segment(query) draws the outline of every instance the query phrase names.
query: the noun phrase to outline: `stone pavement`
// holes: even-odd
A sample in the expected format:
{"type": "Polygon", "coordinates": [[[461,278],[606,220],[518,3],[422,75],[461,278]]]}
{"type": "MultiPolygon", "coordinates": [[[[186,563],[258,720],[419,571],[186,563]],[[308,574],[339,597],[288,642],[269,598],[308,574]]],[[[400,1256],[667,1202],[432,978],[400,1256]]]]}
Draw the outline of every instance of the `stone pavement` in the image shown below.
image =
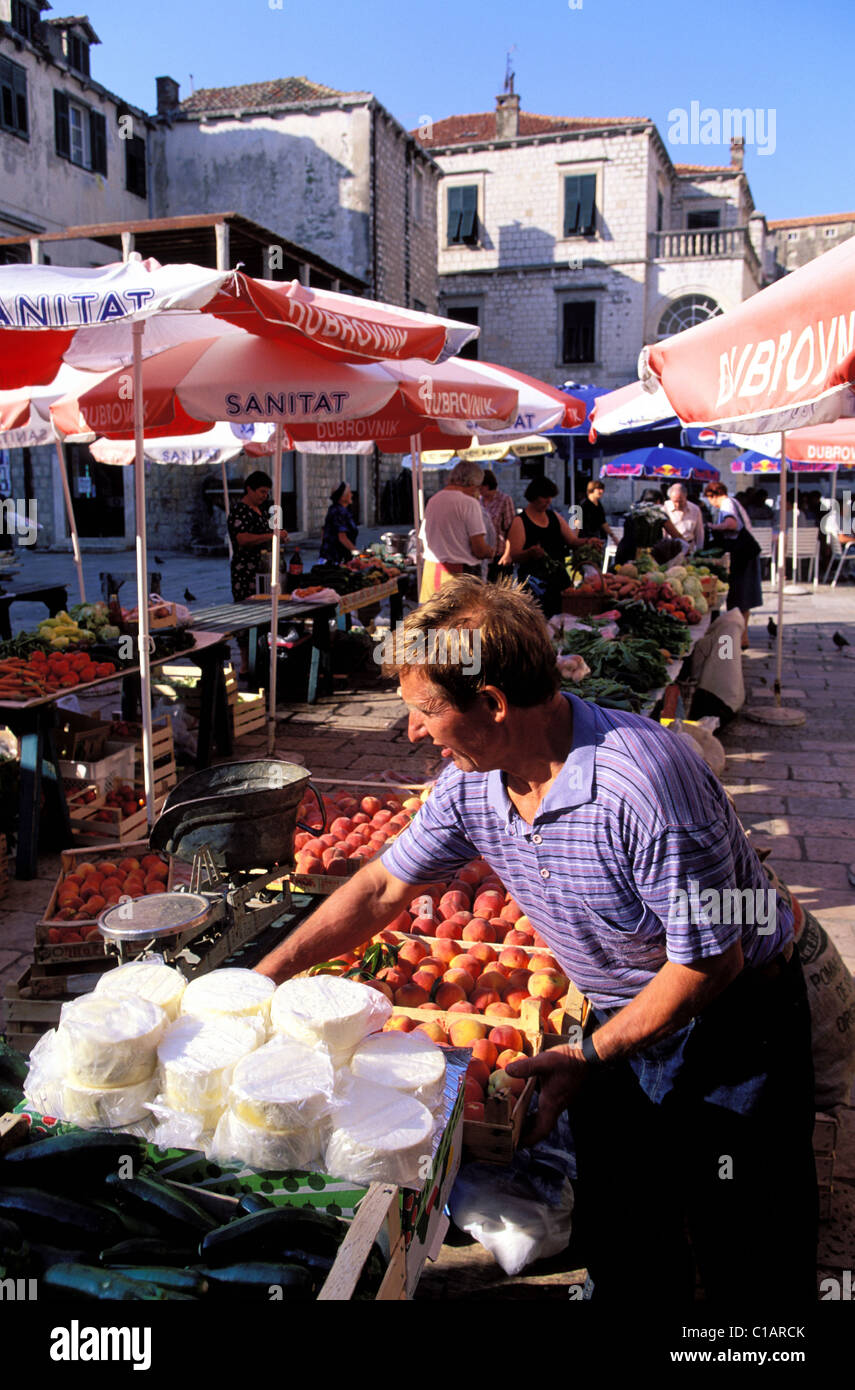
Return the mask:
{"type": "MultiPolygon", "coordinates": [[[[784,702],[805,710],[805,726],[785,729],[739,717],[719,733],[728,755],[724,782],[755,845],[770,847],[773,867],[829,933],[851,971],[855,972],[855,893],[849,871],[855,863],[855,707],[851,696],[855,674],[855,592],[846,585],[785,599],[784,702]],[[831,638],[838,631],[851,645],[839,649],[831,638]]],[[[317,779],[390,780],[416,784],[435,775],[440,760],[436,751],[408,744],[405,714],[393,689],[373,674],[344,681],[316,704],[284,707],[278,724],[277,755],[306,765],[317,779]]],[[[509,1280],[479,1246],[463,1247],[445,1246],[436,1265],[428,1267],[420,1288],[423,1297],[449,1297],[445,1275],[453,1278],[454,1296],[530,1297],[570,1282],[572,1264],[554,1260],[509,1280]]],[[[855,1268],[855,1111],[849,1107],[841,1115],[832,1216],[822,1227],[818,1276],[839,1278],[842,1270],[855,1268]]],[[[11,882],[0,912],[0,984],[21,974],[29,962],[35,924],[48,901],[59,859],[45,855],[39,862],[39,877],[31,883],[11,882]]],[[[751,615],[751,647],[745,660],[747,707],[773,701],[774,647],[766,632],[767,617],[776,613],[775,597],[767,590],[765,605],[751,615]]],[[[218,600],[204,585],[215,585],[218,562],[183,561],[192,589],[202,603],[218,600]]],[[[266,742],[261,732],[239,742],[237,757],[260,755],[266,742]]]]}

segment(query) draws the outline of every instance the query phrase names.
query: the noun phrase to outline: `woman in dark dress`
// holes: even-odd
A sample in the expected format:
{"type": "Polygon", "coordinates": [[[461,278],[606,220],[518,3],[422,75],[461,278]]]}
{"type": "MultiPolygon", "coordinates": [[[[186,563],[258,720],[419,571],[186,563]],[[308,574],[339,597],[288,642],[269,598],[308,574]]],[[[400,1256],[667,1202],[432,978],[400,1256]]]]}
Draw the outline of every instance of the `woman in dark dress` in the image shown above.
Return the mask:
{"type": "Polygon", "coordinates": [[[703,493],[717,513],[717,522],[708,528],[730,554],[730,581],[727,598],[727,609],[739,608],[744,624],[742,648],[748,648],[748,626],[751,609],[763,605],[760,548],[752,533],[748,516],[741,504],[736,498],[730,497],[725,486],[720,483],[710,483],[703,493]]]}
{"type": "MultiPolygon", "coordinates": [[[[231,508],[228,520],[228,531],[232,546],[231,571],[232,599],[237,603],[245,601],[256,591],[256,577],[259,571],[262,550],[271,546],[275,532],[270,523],[269,506],[272,481],[264,472],[256,471],[245,479],[243,497],[231,508]]],[[[242,633],[238,638],[241,655],[240,675],[246,675],[248,667],[248,636],[242,633]]],[[[280,540],[287,540],[288,532],[279,529],[280,540]]]]}
{"type": "Polygon", "coordinates": [[[527,507],[515,517],[508,534],[511,561],[518,564],[518,578],[522,581],[530,577],[537,582],[535,591],[547,617],[561,610],[561,592],[571,584],[563,566],[564,557],[568,549],[581,544],[580,539],[563,518],[551,510],[551,502],[558,492],[556,485],[546,476],[531,481],[525,493],[527,507]]]}
{"type": "Polygon", "coordinates": [[[351,489],[347,483],[341,482],[330,495],[331,504],[325,519],[320,550],[320,560],[332,564],[343,564],[357,551],[356,540],[358,528],[350,510],[352,495],[351,489]]]}

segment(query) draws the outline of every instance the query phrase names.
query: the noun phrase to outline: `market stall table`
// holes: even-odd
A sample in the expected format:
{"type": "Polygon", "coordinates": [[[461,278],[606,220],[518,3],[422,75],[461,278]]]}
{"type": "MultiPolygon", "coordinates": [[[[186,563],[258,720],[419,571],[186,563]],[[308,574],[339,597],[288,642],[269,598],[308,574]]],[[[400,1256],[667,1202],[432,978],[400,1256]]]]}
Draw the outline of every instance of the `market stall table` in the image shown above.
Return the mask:
{"type": "MultiPolygon", "coordinates": [[[[116,673],[25,702],[0,702],[0,726],[8,727],[19,741],[20,757],[19,825],[15,875],[20,879],[35,878],[38,854],[42,793],[58,847],[63,848],[72,843],[71,827],[53,736],[59,698],[122,682],[122,716],[127,719],[135,719],[139,697],[139,665],[116,669],[116,673]]],[[[198,662],[202,672],[201,709],[198,736],[197,767],[209,766],[214,736],[221,755],[228,756],[232,750],[223,668],[230,654],[222,632],[199,633],[193,645],[151,660],[152,668],[188,657],[198,662]]]]}
{"type": "Polygon", "coordinates": [[[52,584],[50,585],[38,585],[9,592],[0,591],[0,639],[10,640],[12,636],[10,617],[10,606],[15,602],[45,603],[51,617],[66,609],[68,600],[66,584],[52,584]]]}
{"type": "MultiPolygon", "coordinates": [[[[259,596],[246,602],[221,604],[193,611],[193,629],[199,632],[216,631],[228,637],[236,637],[239,633],[248,632],[248,639],[249,687],[257,691],[264,687],[267,656],[265,645],[272,621],[272,604],[268,596],[259,596]]],[[[316,603],[309,600],[290,600],[282,599],[278,608],[279,622],[309,621],[312,625],[312,655],[306,700],[311,704],[316,698],[319,673],[329,671],[330,621],[336,617],[336,606],[330,602],[316,603]]]]}

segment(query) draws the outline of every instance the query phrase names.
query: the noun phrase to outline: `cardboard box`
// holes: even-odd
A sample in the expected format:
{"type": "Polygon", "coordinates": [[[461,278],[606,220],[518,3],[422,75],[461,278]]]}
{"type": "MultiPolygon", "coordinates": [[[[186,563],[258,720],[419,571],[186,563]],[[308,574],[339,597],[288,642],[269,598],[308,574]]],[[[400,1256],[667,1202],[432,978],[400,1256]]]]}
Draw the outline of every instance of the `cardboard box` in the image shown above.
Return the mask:
{"type": "Polygon", "coordinates": [[[110,722],[105,721],[74,712],[58,709],[59,721],[54,733],[54,739],[57,756],[61,759],[79,762],[94,762],[102,758],[107,740],[110,735],[110,722]]]}

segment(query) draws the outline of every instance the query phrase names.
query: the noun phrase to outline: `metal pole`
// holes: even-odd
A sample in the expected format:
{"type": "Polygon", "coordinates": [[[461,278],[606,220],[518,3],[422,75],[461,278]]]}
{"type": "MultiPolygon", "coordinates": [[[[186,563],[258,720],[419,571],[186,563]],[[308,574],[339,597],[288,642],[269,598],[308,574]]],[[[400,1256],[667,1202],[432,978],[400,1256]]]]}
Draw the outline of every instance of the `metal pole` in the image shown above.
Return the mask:
{"type": "Polygon", "coordinates": [[[281,422],[276,425],[274,449],[273,502],[275,508],[271,568],[271,609],[269,701],[267,751],[269,758],[274,755],[276,729],[278,637],[278,619],[280,576],[281,542],[278,532],[281,528],[281,494],[283,439],[283,427],[281,422]]]}
{"type": "Polygon", "coordinates": [[[224,455],[221,459],[221,465],[223,489],[225,518],[227,525],[227,541],[230,561],[233,554],[233,549],[230,534],[228,529],[229,509],[229,498],[226,461],[224,455]]]}
{"type": "Polygon", "coordinates": [[[575,508],[575,438],[571,434],[570,439],[570,502],[571,510],[575,508]]]}
{"type": "Polygon", "coordinates": [[[797,553],[798,521],[798,473],[793,469],[794,491],[793,523],[792,538],[792,550],[793,558],[792,563],[793,567],[792,574],[793,582],[798,585],[799,579],[799,574],[797,553]]]}
{"type": "Polygon", "coordinates": [[[776,705],[780,708],[781,704],[782,671],[783,653],[783,611],[785,572],[787,486],[786,434],[782,430],[780,446],[780,486],[781,490],[778,547],[777,641],[776,670],[774,689],[776,705]]]}
{"type": "Polygon", "coordinates": [[[135,503],[139,656],[142,724],[143,773],[147,820],[150,830],[154,823],[154,777],[152,741],[151,674],[149,639],[147,539],[146,535],[144,425],[142,367],[142,341],[146,323],[142,322],[132,322],[135,461],[135,503]]]}
{"type": "Polygon", "coordinates": [[[411,454],[411,481],[413,500],[414,523],[416,543],[417,594],[420,594],[423,569],[424,563],[420,533],[424,512],[424,496],[421,457],[421,435],[415,435],[410,438],[411,454]]]}
{"type": "Polygon", "coordinates": [[[58,438],[55,442],[56,450],[65,505],[68,518],[70,535],[75,566],[77,570],[80,599],[80,603],[86,603],[84,580],[79,540],[69,486],[65,453],[63,444],[58,438]]]}

